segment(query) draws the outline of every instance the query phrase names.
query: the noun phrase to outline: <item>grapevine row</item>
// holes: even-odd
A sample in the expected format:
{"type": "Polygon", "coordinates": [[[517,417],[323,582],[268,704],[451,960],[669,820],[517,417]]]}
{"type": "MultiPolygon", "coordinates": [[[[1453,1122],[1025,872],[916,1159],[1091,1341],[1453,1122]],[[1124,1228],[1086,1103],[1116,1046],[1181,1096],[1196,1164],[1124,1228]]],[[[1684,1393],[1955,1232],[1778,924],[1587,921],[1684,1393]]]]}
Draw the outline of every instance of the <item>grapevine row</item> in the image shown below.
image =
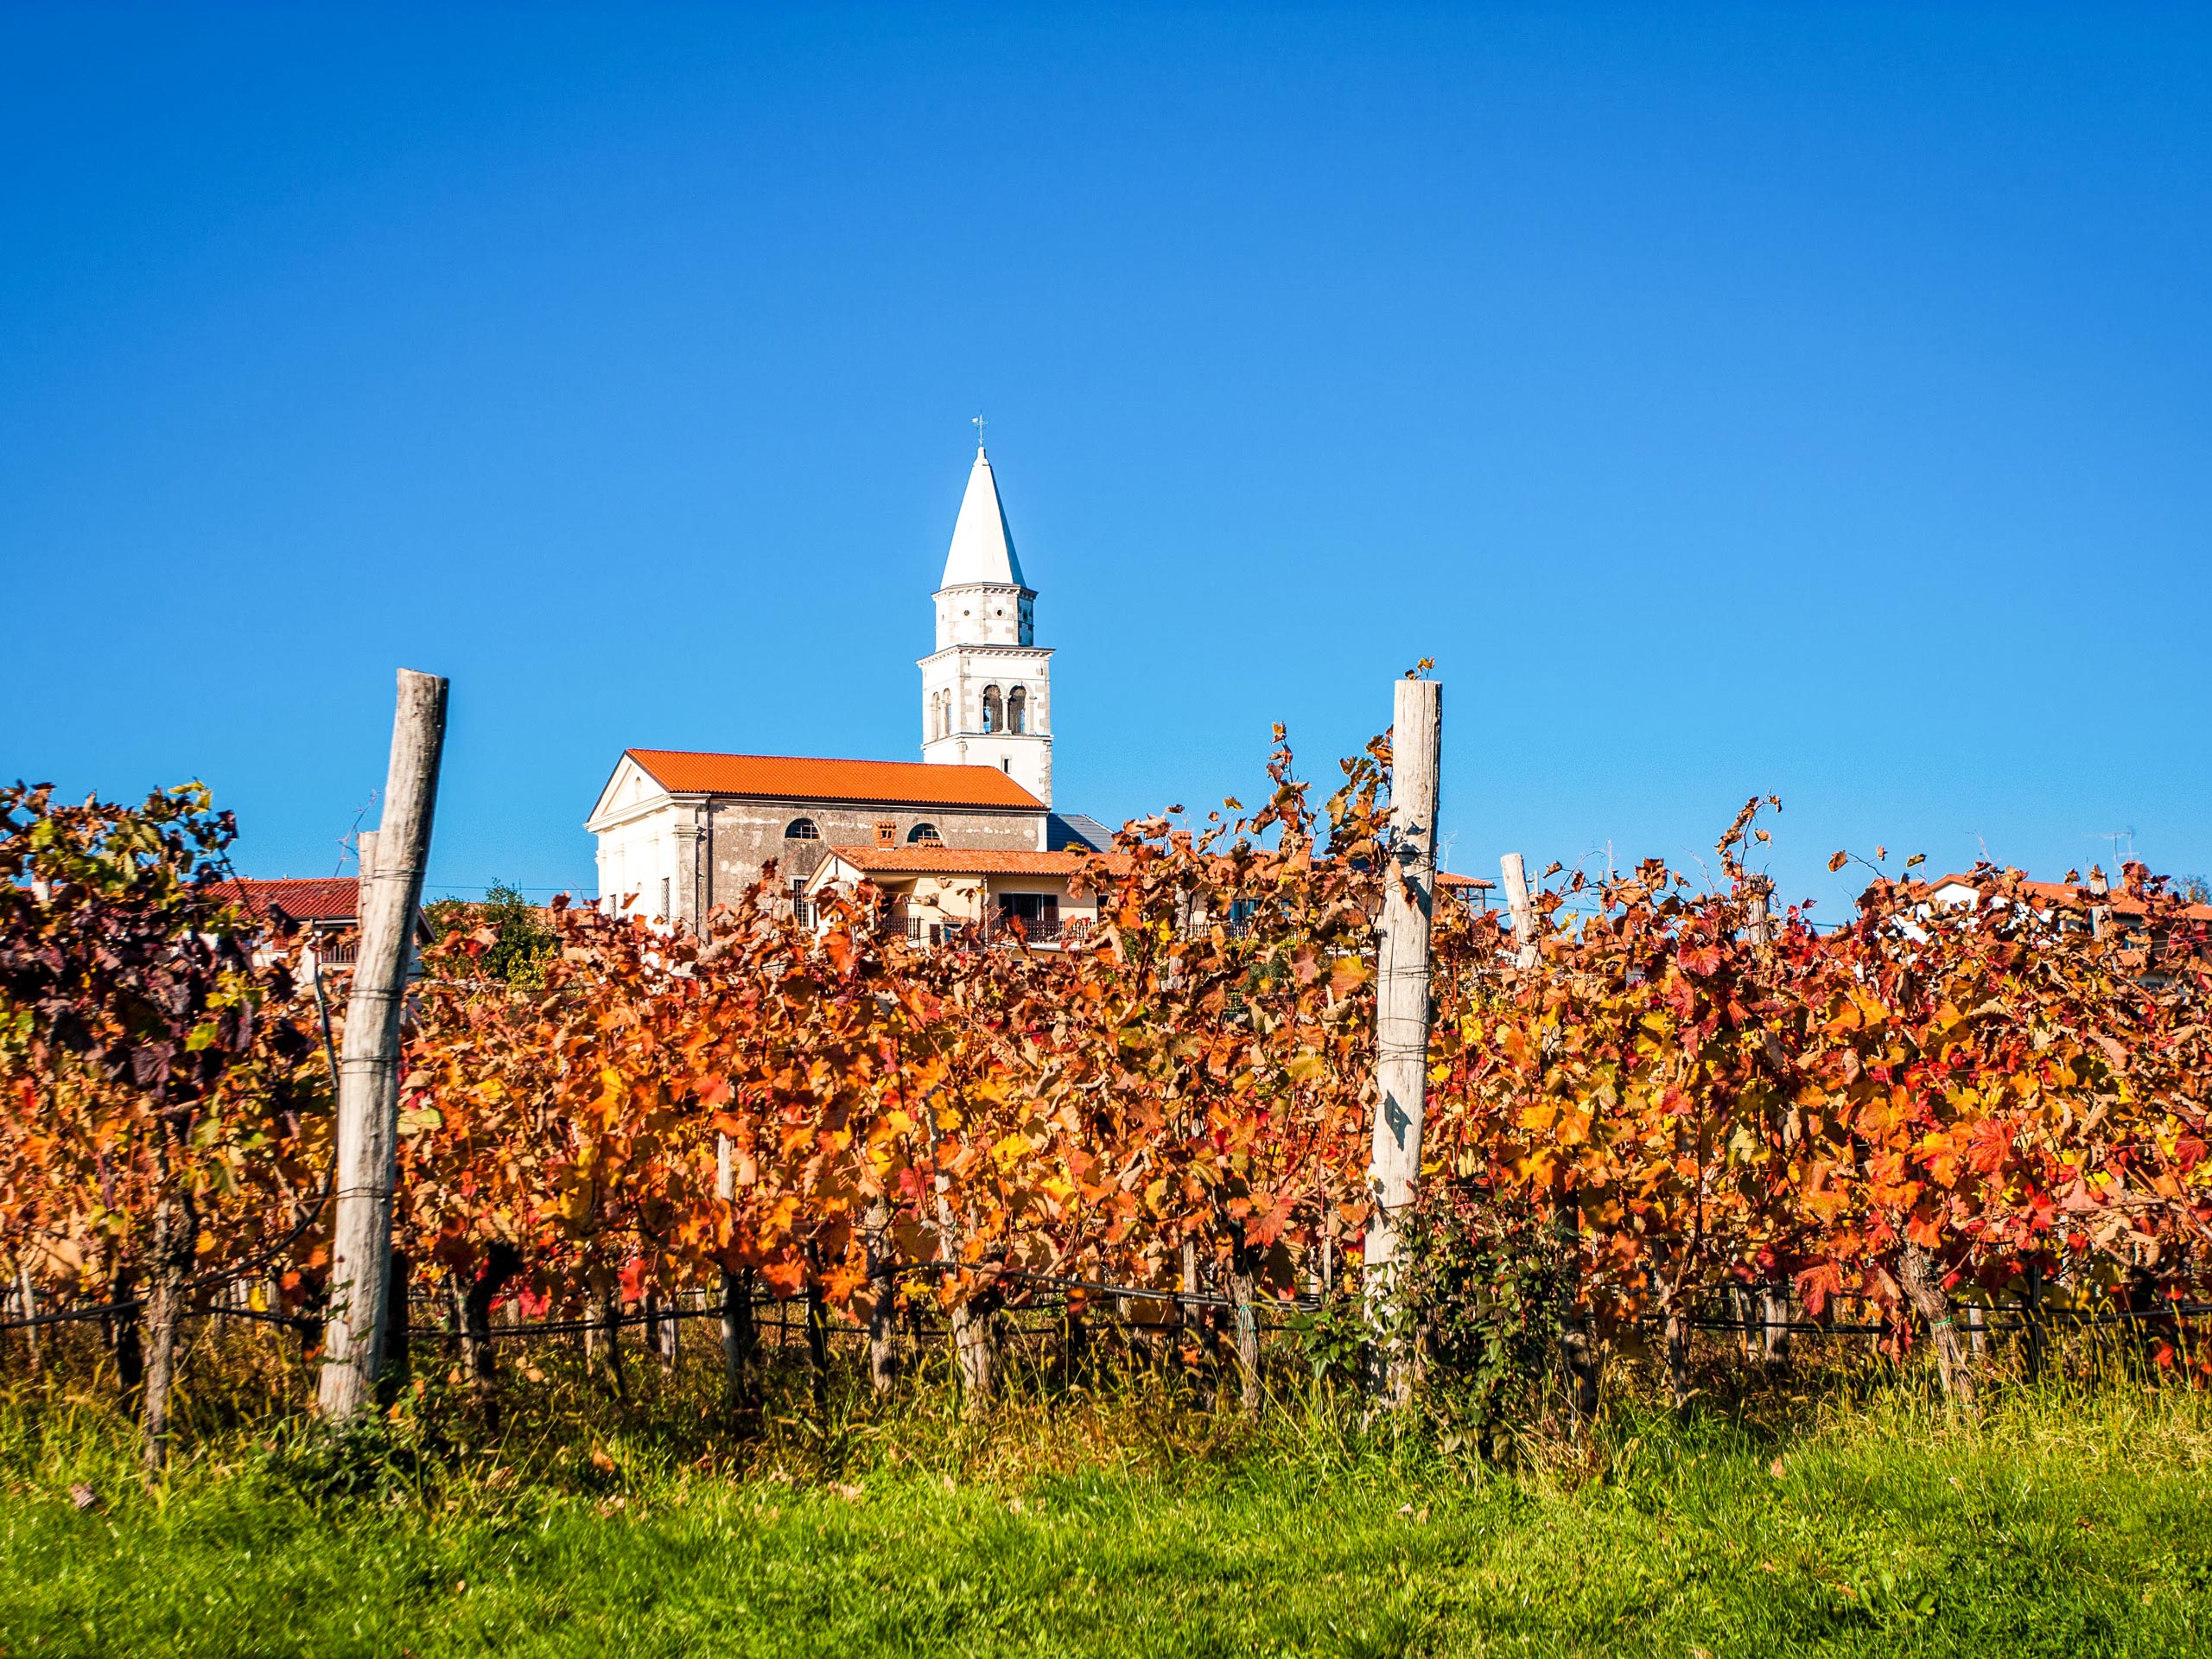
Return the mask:
{"type": "MultiPolygon", "coordinates": [[[[1094,935],[1067,950],[920,946],[881,928],[866,887],[803,928],[777,907],[772,874],[696,936],[593,908],[556,906],[547,959],[519,976],[492,931],[458,930],[424,955],[401,1089],[396,1244],[475,1310],[516,1294],[571,1319],[701,1288],[758,1286],[887,1338],[898,1298],[936,1298],[948,1314],[969,1382],[988,1392],[991,1313],[1029,1277],[1172,1288],[1201,1276],[1227,1294],[1248,1397],[1258,1401],[1258,1308],[1321,1283],[1353,1287],[1369,1208],[1376,874],[1388,854],[1389,747],[1378,739],[1318,810],[1279,745],[1262,807],[1135,822],[1085,877],[1107,898],[1094,935]]],[[[2204,1287],[2212,1210],[2206,1149],[2209,982],[2202,928],[2153,884],[2139,884],[2128,924],[2091,926],[1994,876],[1999,902],[1949,911],[1880,867],[1845,925],[1818,930],[1746,861],[1767,836],[1751,802],[1719,842],[1719,878],[1700,886],[1661,864],[1551,885],[1522,924],[1449,901],[1439,906],[1423,1183],[1541,1220],[1563,1272],[1564,1322],[1595,1333],[1656,1321],[1680,1387],[1693,1317],[1736,1289],[1790,1294],[1813,1316],[1840,1297],[1929,1332],[1948,1386],[1972,1386],[1948,1316],[1960,1290],[2063,1273],[2149,1303],[2204,1287]]],[[[182,1308],[244,1276],[310,1312],[323,1293],[329,1085],[318,1015],[284,941],[254,938],[214,880],[229,825],[187,791],[134,808],[64,808],[22,789],[6,795],[0,857],[0,1244],[16,1276],[65,1301],[145,1300],[158,1364],[182,1308]]]]}

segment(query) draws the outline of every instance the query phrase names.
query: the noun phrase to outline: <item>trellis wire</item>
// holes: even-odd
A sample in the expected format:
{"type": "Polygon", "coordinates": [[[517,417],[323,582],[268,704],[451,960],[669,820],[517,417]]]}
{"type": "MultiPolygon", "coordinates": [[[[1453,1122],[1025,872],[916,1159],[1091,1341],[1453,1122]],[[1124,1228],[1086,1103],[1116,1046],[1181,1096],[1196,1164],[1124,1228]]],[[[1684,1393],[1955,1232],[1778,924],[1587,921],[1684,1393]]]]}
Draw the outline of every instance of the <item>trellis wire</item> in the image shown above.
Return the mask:
{"type": "MultiPolygon", "coordinates": [[[[2060,1321],[2077,1327],[2119,1325],[2159,1319],[2199,1318],[2212,1313],[2212,1303],[2190,1300],[2145,1309],[2091,1310],[2022,1303],[1960,1304],[1960,1311],[1980,1305],[1990,1314],[2018,1316],[1988,1320],[1981,1327],[1986,1332],[2028,1332],[2060,1321]]],[[[1001,1268],[992,1276],[1049,1290],[1076,1291],[1106,1298],[1173,1304],[1179,1309],[1235,1311],[1239,1304],[1218,1294],[1122,1286],[1001,1268]]],[[[718,1302],[697,1308],[666,1307],[598,1318],[516,1322],[490,1325],[485,1334],[495,1338],[582,1333],[662,1321],[721,1317],[728,1304],[718,1302]]],[[[1887,1333],[1891,1324],[1770,1319],[1759,1315],[1743,1318],[1692,1318],[1691,1328],[1708,1332],[1782,1332],[1812,1336],[1887,1333]]],[[[145,1306],[143,1298],[0,1320],[0,1332],[40,1327],[138,1312],[145,1306]]],[[[181,1318],[224,1317],[297,1327],[314,1327],[322,1323],[317,1316],[210,1304],[185,1310],[181,1318]]],[[[1255,1310],[1314,1313],[1322,1306],[1318,1296],[1255,1301],[1255,1310]]],[[[877,1274],[877,1277],[957,1271],[955,1263],[906,1263],[877,1274]]],[[[747,1306],[785,1309],[804,1300],[804,1293],[785,1297],[755,1297],[747,1306]]],[[[831,1326],[831,1334],[857,1333],[861,1327],[831,1326]]],[[[456,1330],[424,1330],[424,1336],[457,1335],[456,1330]]],[[[1648,1326],[1660,1323],[1660,1316],[1648,1315],[1637,1323],[1648,1326]]]]}

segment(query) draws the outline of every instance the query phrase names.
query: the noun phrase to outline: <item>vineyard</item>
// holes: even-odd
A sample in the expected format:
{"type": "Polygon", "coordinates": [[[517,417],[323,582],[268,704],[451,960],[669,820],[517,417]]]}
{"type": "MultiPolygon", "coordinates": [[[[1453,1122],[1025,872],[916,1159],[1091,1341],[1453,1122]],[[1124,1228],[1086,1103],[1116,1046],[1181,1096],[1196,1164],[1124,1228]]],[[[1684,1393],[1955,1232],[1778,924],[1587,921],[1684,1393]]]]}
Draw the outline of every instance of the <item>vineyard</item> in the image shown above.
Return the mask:
{"type": "MultiPolygon", "coordinates": [[[[1096,933],[1069,949],[918,944],[883,926],[867,887],[801,926],[770,873],[697,936],[575,904],[499,928],[460,912],[422,959],[408,1005],[397,1109],[390,1344],[438,1338],[480,1411],[495,1414],[515,1336],[575,1343],[612,1395],[624,1392],[625,1332],[669,1354],[685,1320],[716,1334],[734,1421],[760,1409],[766,1319],[801,1332],[817,1397],[847,1349],[880,1395],[921,1370],[956,1378],[967,1411],[988,1412],[1012,1344],[1065,1380],[1097,1365],[1213,1366],[1241,1412],[1264,1410],[1271,1366],[1361,1378],[1389,1351],[1494,1416],[1518,1409],[1587,1419],[1607,1365],[1648,1355],[1679,1406],[1690,1402],[1693,1332],[1727,1329],[1770,1358],[1797,1332],[1855,1332],[1897,1363],[1929,1355],[1944,1394],[1967,1403],[2000,1341],[2034,1368],[2054,1321],[2116,1325],[2147,1368],[2196,1382],[2212,1371],[2190,1331],[2208,1270],[2208,967],[2204,925],[2133,866],[2122,889],[2055,906],[1986,871],[1995,903],[1944,908],[1878,854],[1854,914],[1819,928],[1753,868],[1779,802],[1749,802],[1719,841],[1716,878],[1700,884],[1656,861],[1594,876],[1554,868],[1511,912],[1437,903],[1418,1186],[1403,1215],[1376,1210],[1376,918],[1392,855],[1391,747],[1382,738],[1319,806],[1279,746],[1262,805],[1133,822],[1085,877],[1106,899],[1096,933]],[[1386,1221],[1405,1237],[1404,1281],[1383,1285],[1363,1267],[1369,1232],[1386,1221]]],[[[85,1329],[158,1462],[191,1327],[245,1323],[314,1360],[332,1273],[332,1107],[344,999],[306,940],[260,931],[226,894],[231,823],[194,787],[128,808],[18,787],[1,797],[0,1229],[12,1343],[27,1361],[85,1329]]]]}

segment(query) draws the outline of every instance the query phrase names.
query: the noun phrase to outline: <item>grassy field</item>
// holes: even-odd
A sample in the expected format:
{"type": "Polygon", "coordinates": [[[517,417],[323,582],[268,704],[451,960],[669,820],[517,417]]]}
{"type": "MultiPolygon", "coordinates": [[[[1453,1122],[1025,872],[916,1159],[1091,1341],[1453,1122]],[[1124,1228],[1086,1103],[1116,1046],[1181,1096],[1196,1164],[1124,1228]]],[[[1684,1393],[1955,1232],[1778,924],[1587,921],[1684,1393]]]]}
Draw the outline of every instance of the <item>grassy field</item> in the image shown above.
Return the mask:
{"type": "Polygon", "coordinates": [[[1687,1428],[1628,1408],[1583,1448],[1535,1446],[1500,1474],[1446,1436],[1370,1437],[1328,1409],[1287,1408],[1256,1429],[1141,1398],[1010,1406],[988,1427],[960,1425],[928,1397],[880,1419],[842,1415],[831,1428],[787,1418],[745,1451],[648,1422],[601,1435],[524,1410],[495,1442],[441,1442],[409,1415],[376,1444],[336,1458],[297,1428],[269,1423],[211,1436],[149,1497],[131,1475],[128,1424],[53,1389],[0,1408],[0,1653],[398,1655],[1310,1654],[2159,1654],[2212,1650],[2212,1409],[2178,1390],[2010,1396],[1971,1423],[1944,1418],[1905,1390],[1815,1407],[1779,1433],[1719,1411],[1687,1428]]]}

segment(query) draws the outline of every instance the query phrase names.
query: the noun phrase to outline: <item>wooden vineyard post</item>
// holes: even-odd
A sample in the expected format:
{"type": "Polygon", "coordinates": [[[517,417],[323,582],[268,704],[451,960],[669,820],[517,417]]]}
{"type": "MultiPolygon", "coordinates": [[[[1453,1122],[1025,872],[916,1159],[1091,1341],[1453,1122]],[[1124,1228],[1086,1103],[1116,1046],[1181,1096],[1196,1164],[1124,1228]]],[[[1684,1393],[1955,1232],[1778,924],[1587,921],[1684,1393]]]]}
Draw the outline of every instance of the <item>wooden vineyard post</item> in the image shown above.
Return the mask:
{"type": "Polygon", "coordinates": [[[1762,884],[1747,900],[1745,937],[1754,946],[1764,947],[1771,943],[1772,931],[1768,903],[1767,884],[1764,878],[1758,878],[1762,884]]]}
{"type": "Polygon", "coordinates": [[[1976,1396],[1975,1381],[1954,1319],[1955,1306],[1943,1285],[1940,1268],[1927,1249],[1908,1239],[1900,1251],[1898,1280],[1912,1308],[1926,1322],[1945,1399],[1972,1408],[1976,1396]]]}
{"type": "Polygon", "coordinates": [[[28,1261],[19,1258],[17,1268],[17,1286],[21,1317],[27,1321],[25,1333],[30,1372],[35,1376],[42,1369],[42,1346],[38,1325],[35,1323],[39,1314],[37,1289],[31,1278],[28,1261]]]}
{"type": "Polygon", "coordinates": [[[2040,1262],[2032,1261],[2028,1264],[2024,1310],[2024,1325],[2028,1381],[2032,1382],[2041,1380],[2044,1360],[2044,1344],[2042,1313],[2043,1269],[2040,1262]]]}
{"type": "Polygon", "coordinates": [[[887,1200],[878,1199],[868,1207],[863,1228],[870,1296],[866,1319],[871,1389],[879,1395],[889,1393],[895,1383],[897,1362],[895,1329],[897,1281],[894,1274],[895,1249],[890,1236],[890,1208],[887,1200]]]}
{"type": "Polygon", "coordinates": [[[1378,1361],[1376,1380],[1392,1403],[1403,1407],[1411,1399],[1412,1357],[1397,1300],[1403,1249],[1402,1218],[1414,1195],[1419,1177],[1431,1007],[1430,967],[1440,738],[1440,684],[1405,677],[1395,683],[1392,734],[1392,851],[1385,861],[1379,931],[1376,1036],[1376,1104],[1369,1171],[1372,1212],[1365,1235],[1366,1313],[1378,1361]]]}
{"type": "Polygon", "coordinates": [[[381,830],[360,882],[360,944],[347,1009],[339,1088],[333,1261],[318,1404],[324,1416],[342,1423],[372,1403],[374,1382],[384,1345],[396,1154],[400,1027],[408,969],[429,844],[446,719],[448,682],[441,677],[401,670],[381,830]]]}
{"type": "Polygon", "coordinates": [[[1516,943],[1516,966],[1525,970],[1537,966],[1541,953],[1536,934],[1537,919],[1526,874],[1524,859],[1519,852],[1509,852],[1501,857],[1501,869],[1516,943]]]}
{"type": "MultiPolygon", "coordinates": [[[[757,1314],[753,1304],[753,1276],[750,1270],[735,1274],[725,1268],[721,1276],[721,1330],[724,1361],[726,1404],[734,1412],[748,1411],[753,1403],[753,1381],[758,1340],[757,1314]]],[[[736,1186],[734,1148],[728,1135],[717,1135],[717,1196],[726,1206],[734,1205],[736,1186]]]]}
{"type": "Polygon", "coordinates": [[[1764,1333],[1763,1361],[1770,1372],[1785,1372],[1791,1364],[1790,1328],[1791,1300],[1787,1280],[1765,1282],[1759,1289],[1760,1319],[1764,1333]]]}

